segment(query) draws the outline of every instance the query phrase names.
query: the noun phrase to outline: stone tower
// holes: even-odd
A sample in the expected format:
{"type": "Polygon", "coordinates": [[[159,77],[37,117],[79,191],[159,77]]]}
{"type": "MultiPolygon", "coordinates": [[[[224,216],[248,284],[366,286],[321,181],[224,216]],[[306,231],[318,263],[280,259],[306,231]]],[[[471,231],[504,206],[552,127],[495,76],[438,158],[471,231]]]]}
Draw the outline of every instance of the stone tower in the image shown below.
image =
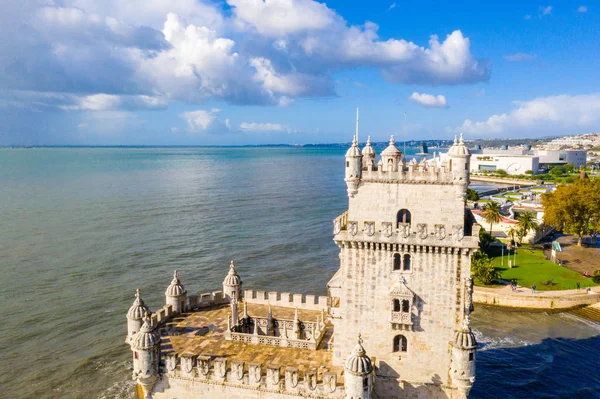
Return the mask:
{"type": "Polygon", "coordinates": [[[235,268],[234,261],[232,260],[229,267],[229,271],[224,280],[222,284],[223,288],[223,293],[224,297],[231,301],[234,297],[239,301],[242,297],[242,281],[237,273],[235,268]]]}
{"type": "Polygon", "coordinates": [[[175,269],[173,279],[171,283],[168,287],[165,293],[165,301],[167,305],[173,305],[173,312],[177,314],[184,312],[186,303],[187,296],[187,292],[182,284],[179,279],[177,271],[175,269]]]}
{"type": "Polygon", "coordinates": [[[160,352],[160,334],[156,326],[152,324],[150,319],[146,314],[144,317],[144,323],[139,331],[133,335],[130,341],[131,349],[133,353],[133,364],[134,368],[132,377],[142,387],[145,398],[150,398],[151,391],[157,381],[160,352]]]}
{"type": "Polygon", "coordinates": [[[362,343],[361,335],[359,333],[358,341],[351,354],[346,360],[344,366],[344,381],[345,395],[346,399],[370,399],[372,394],[373,372],[372,361],[366,353],[362,343]]]}
{"type": "Polygon", "coordinates": [[[145,304],[140,295],[140,290],[136,288],[135,300],[133,304],[129,309],[127,313],[127,325],[128,329],[127,342],[131,339],[131,337],[141,329],[143,322],[143,316],[150,312],[149,308],[145,304]]]}
{"type": "Polygon", "coordinates": [[[355,139],[346,155],[345,176],[349,198],[348,210],[334,221],[334,240],[340,249],[340,268],[328,284],[331,305],[330,314],[334,324],[334,363],[341,366],[356,344],[357,328],[361,327],[364,348],[374,360],[374,391],[378,397],[411,398],[458,398],[467,396],[474,377],[474,354],[476,343],[468,325],[468,315],[472,307],[470,271],[471,255],[478,247],[478,229],[464,203],[469,179],[470,154],[462,139],[456,139],[445,160],[407,161],[395,145],[393,137],[376,165],[371,161],[376,155],[370,145],[361,152],[355,139]],[[371,158],[366,162],[361,158],[366,154],[371,158]]]}

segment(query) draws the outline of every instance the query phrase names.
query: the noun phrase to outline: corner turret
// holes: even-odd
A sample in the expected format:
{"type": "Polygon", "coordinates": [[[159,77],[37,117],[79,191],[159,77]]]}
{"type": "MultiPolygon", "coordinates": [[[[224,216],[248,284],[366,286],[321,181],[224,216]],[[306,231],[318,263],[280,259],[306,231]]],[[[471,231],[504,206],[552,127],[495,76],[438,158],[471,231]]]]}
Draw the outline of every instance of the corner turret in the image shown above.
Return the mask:
{"type": "Polygon", "coordinates": [[[223,294],[226,299],[230,301],[235,297],[239,301],[242,297],[242,285],[243,283],[236,271],[234,262],[235,261],[231,260],[229,271],[222,284],[223,288],[223,294]]]}
{"type": "Polygon", "coordinates": [[[469,183],[470,160],[471,154],[469,150],[465,145],[463,137],[461,132],[459,141],[455,135],[454,143],[450,148],[448,152],[448,156],[450,160],[450,167],[455,181],[467,186],[469,183]]]}
{"type": "Polygon", "coordinates": [[[146,399],[150,399],[150,393],[157,380],[158,374],[158,369],[160,350],[160,335],[156,327],[152,325],[149,317],[145,313],[144,318],[144,323],[139,331],[131,337],[131,348],[134,353],[134,361],[133,379],[137,381],[142,388],[146,399]]]}
{"type": "Polygon", "coordinates": [[[454,386],[458,388],[460,394],[459,399],[467,399],[470,390],[475,380],[475,355],[477,344],[475,337],[469,326],[469,318],[466,316],[461,330],[457,331],[452,346],[452,356],[451,377],[454,386]]]}
{"type": "Polygon", "coordinates": [[[175,269],[173,279],[171,283],[165,292],[166,302],[167,305],[172,305],[174,314],[179,314],[185,311],[185,307],[187,296],[187,292],[182,284],[179,280],[177,271],[175,269]]]}
{"type": "Polygon", "coordinates": [[[366,354],[364,347],[362,345],[362,340],[359,333],[357,344],[350,355],[346,360],[344,367],[344,384],[346,399],[371,399],[373,380],[373,368],[371,360],[366,354]]]}
{"type": "Polygon", "coordinates": [[[358,146],[357,136],[354,136],[352,146],[348,150],[346,154],[346,159],[345,180],[347,184],[349,197],[353,197],[358,191],[358,187],[362,176],[362,155],[361,151],[358,146]]]}
{"type": "Polygon", "coordinates": [[[402,153],[395,145],[395,140],[393,134],[390,139],[388,147],[381,153],[381,164],[385,171],[392,172],[398,171],[398,167],[402,160],[402,153]]]}
{"type": "Polygon", "coordinates": [[[138,287],[135,296],[136,298],[132,305],[129,309],[127,313],[127,323],[128,333],[126,341],[128,343],[132,336],[139,331],[142,326],[143,322],[143,318],[145,314],[150,313],[149,308],[145,304],[140,295],[140,291],[138,287]]]}
{"type": "Polygon", "coordinates": [[[372,170],[373,170],[376,165],[375,161],[376,157],[376,153],[372,146],[371,145],[371,139],[369,135],[365,146],[362,151],[363,158],[362,163],[363,169],[372,170]]]}

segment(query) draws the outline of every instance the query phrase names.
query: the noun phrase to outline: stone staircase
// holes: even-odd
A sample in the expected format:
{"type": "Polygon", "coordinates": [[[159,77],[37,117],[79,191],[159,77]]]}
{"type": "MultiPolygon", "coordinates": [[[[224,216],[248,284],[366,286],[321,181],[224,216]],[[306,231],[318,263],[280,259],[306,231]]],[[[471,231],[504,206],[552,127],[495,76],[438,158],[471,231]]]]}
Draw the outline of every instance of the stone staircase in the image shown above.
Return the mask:
{"type": "Polygon", "coordinates": [[[588,319],[600,323],[600,308],[599,304],[592,305],[576,309],[569,312],[570,313],[586,319],[588,319]]]}

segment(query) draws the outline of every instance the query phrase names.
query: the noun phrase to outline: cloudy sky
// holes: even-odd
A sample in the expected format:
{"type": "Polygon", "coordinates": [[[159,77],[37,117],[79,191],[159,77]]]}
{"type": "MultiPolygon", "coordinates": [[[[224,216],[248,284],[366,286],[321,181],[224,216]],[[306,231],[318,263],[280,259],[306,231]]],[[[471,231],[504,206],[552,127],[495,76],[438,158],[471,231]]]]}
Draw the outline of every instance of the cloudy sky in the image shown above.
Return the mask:
{"type": "Polygon", "coordinates": [[[369,1],[247,0],[3,0],[0,5],[0,145],[25,144],[117,145],[303,143],[351,141],[356,107],[360,107],[361,138],[369,134],[377,141],[401,132],[406,111],[408,138],[448,138],[461,131],[468,137],[531,137],[600,131],[600,5],[569,2],[478,1],[448,2],[425,0],[369,1]]]}

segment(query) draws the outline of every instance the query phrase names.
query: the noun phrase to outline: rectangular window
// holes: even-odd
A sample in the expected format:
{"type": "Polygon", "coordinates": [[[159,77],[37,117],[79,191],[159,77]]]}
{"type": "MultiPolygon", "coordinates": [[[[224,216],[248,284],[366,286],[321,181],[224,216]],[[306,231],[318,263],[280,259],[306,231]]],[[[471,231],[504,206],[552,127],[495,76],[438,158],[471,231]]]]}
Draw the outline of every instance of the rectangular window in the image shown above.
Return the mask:
{"type": "Polygon", "coordinates": [[[470,353],[469,354],[469,361],[473,361],[474,357],[474,353],[472,352],[470,353]]]}

